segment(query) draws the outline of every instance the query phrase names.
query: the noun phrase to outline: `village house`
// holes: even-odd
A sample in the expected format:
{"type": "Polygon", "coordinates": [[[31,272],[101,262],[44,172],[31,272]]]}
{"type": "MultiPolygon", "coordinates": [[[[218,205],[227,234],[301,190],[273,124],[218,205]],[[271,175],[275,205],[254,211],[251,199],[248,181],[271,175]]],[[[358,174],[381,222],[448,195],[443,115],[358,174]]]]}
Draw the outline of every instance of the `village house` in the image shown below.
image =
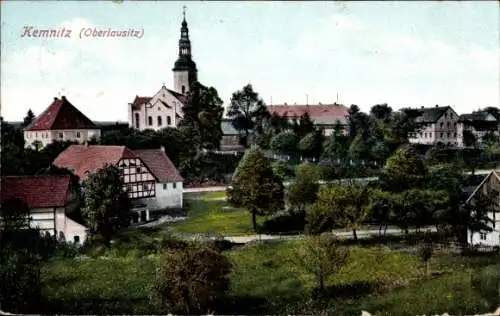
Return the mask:
{"type": "Polygon", "coordinates": [[[187,94],[192,83],[197,81],[197,72],[196,63],[192,60],[191,47],[188,26],[184,14],[184,18],[181,25],[181,35],[178,46],[178,58],[174,65],[173,71],[174,89],[167,89],[164,84],[161,89],[153,96],[149,97],[144,97],[136,96],[133,102],[128,104],[128,119],[130,127],[142,131],[147,129],[156,130],[160,130],[167,127],[177,127],[183,115],[182,109],[187,103],[187,94]]]}
{"type": "Polygon", "coordinates": [[[1,202],[3,206],[10,200],[15,199],[21,201],[29,210],[29,224],[31,228],[36,228],[40,229],[41,233],[48,233],[53,236],[56,236],[59,240],[63,239],[68,242],[72,242],[80,244],[85,242],[87,235],[87,228],[70,217],[74,207],[75,195],[71,188],[71,180],[69,176],[42,175],[44,176],[8,176],[2,178],[1,202]]]}
{"type": "Polygon", "coordinates": [[[221,140],[220,149],[221,152],[233,153],[244,152],[245,150],[244,146],[240,142],[240,137],[241,133],[236,130],[233,125],[231,119],[223,119],[221,122],[221,128],[223,136],[221,140]]]}
{"type": "Polygon", "coordinates": [[[179,172],[162,149],[132,150],[124,146],[78,145],[72,145],[58,156],[52,164],[57,167],[69,169],[83,181],[87,180],[89,174],[96,172],[108,164],[116,166],[121,170],[124,187],[127,191],[133,205],[133,211],[137,213],[139,222],[150,220],[152,213],[172,208],[182,208],[183,202],[183,180],[179,172]]]}
{"type": "MultiPolygon", "coordinates": [[[[500,246],[500,213],[490,212],[489,211],[488,216],[492,221],[488,224],[492,231],[484,231],[476,232],[469,229],[467,233],[467,239],[470,245],[494,246],[500,246]]],[[[495,203],[497,207],[500,207],[500,185],[500,171],[492,170],[475,189],[465,203],[473,203],[475,198],[480,194],[483,194],[487,196],[491,194],[498,195],[495,199],[495,203]]]]}
{"type": "Polygon", "coordinates": [[[437,104],[436,106],[427,108],[421,107],[420,111],[421,113],[415,120],[421,130],[409,135],[409,142],[415,144],[435,145],[440,143],[446,145],[455,146],[459,146],[459,136],[458,129],[459,115],[449,106],[439,107],[437,104]]]}
{"type": "Polygon", "coordinates": [[[463,137],[468,133],[473,137],[477,144],[481,144],[485,136],[490,133],[493,135],[498,136],[499,134],[499,123],[497,119],[492,114],[485,111],[479,111],[468,114],[461,115],[457,125],[458,141],[458,147],[466,147],[472,144],[467,144],[467,140],[463,137]]]}
{"type": "Polygon", "coordinates": [[[305,105],[289,105],[285,103],[284,105],[269,105],[268,109],[270,113],[285,117],[291,120],[294,118],[299,118],[306,113],[308,113],[315,126],[323,129],[326,136],[332,135],[334,129],[337,124],[341,124],[341,125],[346,133],[348,124],[347,119],[349,114],[348,112],[348,108],[343,105],[335,103],[331,104],[305,105]]]}
{"type": "Polygon", "coordinates": [[[55,98],[50,106],[30,124],[24,128],[24,133],[25,147],[32,147],[36,149],[40,149],[55,141],[72,141],[82,143],[94,138],[99,138],[101,134],[100,129],[86,116],[67,100],[66,96],[62,96],[61,99],[55,98]]]}

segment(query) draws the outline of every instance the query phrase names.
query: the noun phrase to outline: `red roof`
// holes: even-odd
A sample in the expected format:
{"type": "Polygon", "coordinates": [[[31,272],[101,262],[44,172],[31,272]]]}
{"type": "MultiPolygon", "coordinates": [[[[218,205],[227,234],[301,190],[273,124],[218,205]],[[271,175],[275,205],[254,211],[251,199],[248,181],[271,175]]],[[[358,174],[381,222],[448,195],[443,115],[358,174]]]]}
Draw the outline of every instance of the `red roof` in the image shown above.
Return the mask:
{"type": "Polygon", "coordinates": [[[188,100],[187,96],[182,94],[169,89],[167,89],[168,91],[182,103],[185,105],[187,104],[188,100]]]}
{"type": "Polygon", "coordinates": [[[55,98],[51,105],[29,125],[24,129],[27,131],[50,130],[77,129],[98,129],[98,127],[87,117],[74,106],[63,96],[61,99],[55,98]]]}
{"type": "Polygon", "coordinates": [[[317,105],[269,105],[268,108],[271,114],[275,113],[282,116],[286,114],[287,117],[291,117],[295,116],[299,117],[308,112],[311,118],[314,119],[324,117],[344,117],[348,116],[348,108],[343,105],[337,104],[332,104],[324,105],[321,104],[317,105]]]}
{"type": "Polygon", "coordinates": [[[133,152],[146,164],[149,169],[155,176],[159,182],[179,182],[184,180],[177,169],[162,149],[144,149],[142,150],[134,150],[133,152]]]}
{"type": "Polygon", "coordinates": [[[71,145],[54,160],[53,165],[60,168],[66,168],[70,170],[82,180],[82,181],[87,179],[89,174],[97,171],[103,168],[107,164],[115,165],[123,158],[136,158],[136,156],[131,150],[124,146],[112,146],[90,145],[71,145]]]}
{"type": "Polygon", "coordinates": [[[45,175],[43,176],[11,176],[3,177],[2,181],[1,200],[3,202],[10,199],[15,198],[22,200],[30,208],[66,207],[69,194],[70,182],[70,176],[63,176],[45,175]]]}

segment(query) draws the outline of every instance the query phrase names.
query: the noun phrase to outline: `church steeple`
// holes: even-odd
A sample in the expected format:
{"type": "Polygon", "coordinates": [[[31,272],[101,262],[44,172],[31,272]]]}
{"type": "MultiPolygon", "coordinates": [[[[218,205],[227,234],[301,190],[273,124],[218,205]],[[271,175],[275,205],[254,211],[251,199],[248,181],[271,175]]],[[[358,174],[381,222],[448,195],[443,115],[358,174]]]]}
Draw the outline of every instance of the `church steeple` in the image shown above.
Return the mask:
{"type": "Polygon", "coordinates": [[[196,63],[192,60],[191,49],[191,43],[189,37],[189,32],[188,25],[186,19],[185,11],[186,7],[184,5],[183,10],[183,20],[181,24],[181,35],[179,41],[179,55],[177,61],[175,62],[173,70],[174,74],[174,89],[179,93],[186,94],[188,91],[191,84],[197,80],[197,74],[196,63]]]}

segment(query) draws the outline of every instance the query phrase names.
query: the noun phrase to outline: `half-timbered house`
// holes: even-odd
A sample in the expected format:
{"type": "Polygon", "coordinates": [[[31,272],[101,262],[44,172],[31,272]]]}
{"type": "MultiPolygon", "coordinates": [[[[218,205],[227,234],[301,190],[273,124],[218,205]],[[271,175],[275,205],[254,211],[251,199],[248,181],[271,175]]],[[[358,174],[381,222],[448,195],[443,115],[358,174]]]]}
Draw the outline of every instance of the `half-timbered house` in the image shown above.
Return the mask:
{"type": "Polygon", "coordinates": [[[78,145],[72,145],[62,153],[54,160],[53,165],[60,168],[67,168],[80,178],[82,182],[86,180],[90,174],[98,171],[108,164],[116,166],[121,170],[123,184],[132,202],[134,209],[139,215],[139,221],[150,220],[150,212],[172,208],[182,208],[182,177],[162,149],[154,150],[140,150],[134,151],[124,146],[78,145]]]}

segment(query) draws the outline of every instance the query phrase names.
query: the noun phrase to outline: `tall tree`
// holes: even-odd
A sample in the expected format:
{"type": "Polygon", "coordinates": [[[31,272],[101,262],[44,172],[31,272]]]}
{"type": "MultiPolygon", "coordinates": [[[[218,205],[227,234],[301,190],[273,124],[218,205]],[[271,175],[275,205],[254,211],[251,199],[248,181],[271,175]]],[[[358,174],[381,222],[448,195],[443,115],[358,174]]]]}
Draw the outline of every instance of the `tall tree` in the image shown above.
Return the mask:
{"type": "Polygon", "coordinates": [[[337,122],[334,127],[332,134],[326,138],[323,145],[324,149],[324,155],[332,160],[335,160],[339,162],[343,162],[347,157],[350,144],[348,135],[345,135],[344,128],[340,122],[337,122]]]}
{"type": "Polygon", "coordinates": [[[248,84],[241,89],[233,93],[228,110],[228,116],[231,118],[233,126],[242,134],[242,142],[248,149],[250,133],[259,125],[262,125],[264,119],[268,118],[270,114],[262,99],[259,97],[258,93],[254,91],[252,85],[248,84]]]}
{"type": "Polygon", "coordinates": [[[296,133],[298,137],[302,138],[303,137],[310,133],[314,132],[315,130],[314,122],[312,120],[308,112],[305,112],[305,113],[301,115],[298,121],[298,125],[296,133]]]}
{"type": "Polygon", "coordinates": [[[398,191],[402,191],[417,186],[422,185],[426,175],[427,175],[427,169],[422,160],[412,148],[399,148],[392,156],[387,159],[384,172],[382,176],[383,183],[388,186],[391,190],[398,191]]]}
{"type": "Polygon", "coordinates": [[[312,158],[316,161],[319,160],[323,152],[323,145],[325,138],[322,130],[318,130],[310,133],[306,135],[300,140],[299,144],[299,148],[303,156],[308,158],[312,158]]]}
{"type": "Polygon", "coordinates": [[[220,142],[222,138],[221,122],[224,109],[222,100],[219,97],[216,89],[212,87],[206,87],[196,81],[189,90],[187,105],[183,107],[183,111],[184,115],[179,124],[179,129],[190,142],[194,151],[203,150],[216,150],[220,148],[220,142]]]}
{"type": "Polygon", "coordinates": [[[285,131],[278,134],[271,139],[271,149],[275,152],[282,155],[286,155],[294,157],[297,156],[299,139],[295,133],[291,131],[285,131]]]}
{"type": "Polygon", "coordinates": [[[28,125],[32,123],[35,118],[35,116],[31,109],[29,109],[26,116],[24,117],[22,125],[23,128],[28,126],[28,125]]]}
{"type": "Polygon", "coordinates": [[[283,209],[284,205],[284,187],[280,178],[274,173],[269,161],[260,149],[254,148],[246,152],[233,176],[232,186],[228,191],[228,200],[231,205],[238,207],[244,207],[251,212],[253,228],[256,232],[257,228],[256,217],[273,213],[283,209]]]}
{"type": "Polygon", "coordinates": [[[392,108],[385,103],[383,104],[379,104],[375,105],[371,108],[370,113],[376,120],[380,120],[384,121],[389,120],[392,113],[392,108]]]}
{"type": "Polygon", "coordinates": [[[112,235],[120,229],[129,225],[131,217],[131,204],[127,192],[123,190],[123,183],[121,179],[121,171],[115,166],[111,165],[107,165],[97,172],[90,174],[88,179],[84,183],[84,197],[85,205],[83,213],[91,233],[101,235],[105,245],[109,247],[112,235]]]}
{"type": "Polygon", "coordinates": [[[310,163],[306,163],[298,166],[294,181],[288,186],[286,193],[287,200],[291,207],[301,212],[305,211],[306,207],[316,201],[320,184],[318,182],[320,178],[319,171],[316,165],[310,163]]]}

